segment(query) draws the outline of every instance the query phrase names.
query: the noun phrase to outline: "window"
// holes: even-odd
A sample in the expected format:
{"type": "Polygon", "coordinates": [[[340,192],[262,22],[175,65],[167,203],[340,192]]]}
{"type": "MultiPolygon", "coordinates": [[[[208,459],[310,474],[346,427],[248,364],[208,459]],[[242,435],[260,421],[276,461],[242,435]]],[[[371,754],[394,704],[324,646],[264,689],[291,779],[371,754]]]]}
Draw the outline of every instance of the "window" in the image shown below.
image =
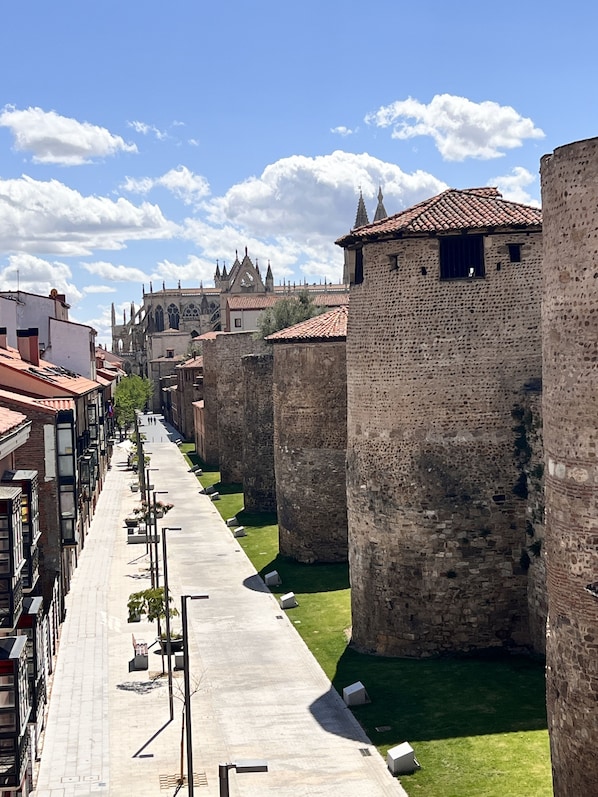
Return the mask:
{"type": "Polygon", "coordinates": [[[179,329],[179,319],[180,321],[179,311],[178,307],[172,302],[167,308],[169,323],[171,329],[179,329]]]}
{"type": "Polygon", "coordinates": [[[157,305],[154,312],[155,326],[157,332],[164,331],[164,311],[161,305],[157,305]]]}
{"type": "Polygon", "coordinates": [[[484,266],[483,235],[461,235],[458,236],[439,237],[440,272],[440,279],[453,279],[476,278],[484,277],[484,266]]]}
{"type": "Polygon", "coordinates": [[[354,284],[359,284],[363,283],[364,279],[364,267],[363,252],[363,248],[355,249],[355,269],[354,284]]]}
{"type": "Polygon", "coordinates": [[[185,308],[183,314],[183,319],[188,320],[199,319],[199,308],[193,303],[189,303],[185,308]]]}
{"type": "Polygon", "coordinates": [[[234,324],[235,328],[241,328],[241,323],[242,323],[240,318],[235,318],[234,320],[234,324]]]}
{"type": "Polygon", "coordinates": [[[508,244],[509,258],[511,263],[517,263],[521,262],[521,244],[508,244]]]}

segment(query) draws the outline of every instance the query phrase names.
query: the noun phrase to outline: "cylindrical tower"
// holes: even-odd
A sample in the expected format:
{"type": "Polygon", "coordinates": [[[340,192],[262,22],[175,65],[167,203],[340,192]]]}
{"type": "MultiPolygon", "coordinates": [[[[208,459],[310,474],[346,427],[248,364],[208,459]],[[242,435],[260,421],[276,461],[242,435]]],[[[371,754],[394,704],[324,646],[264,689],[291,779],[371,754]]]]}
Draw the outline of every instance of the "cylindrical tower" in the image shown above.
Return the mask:
{"type": "Polygon", "coordinates": [[[544,231],[543,344],[543,409],[546,467],[546,551],[548,594],[547,698],[555,796],[559,797],[598,794],[598,756],[595,749],[598,732],[598,598],[585,588],[598,578],[598,137],[564,146],[542,159],[541,165],[544,231]]]}
{"type": "Polygon", "coordinates": [[[274,470],[273,411],[272,382],[273,370],[273,360],[272,353],[247,355],[242,358],[244,389],[243,483],[244,499],[244,510],[251,512],[276,512],[276,490],[274,470]]]}
{"type": "Polygon", "coordinates": [[[274,357],[273,384],[274,414],[274,448],[280,553],[302,562],[337,562],[347,560],[347,524],[345,468],[346,446],[346,308],[342,307],[277,333],[267,339],[273,343],[274,357]]]}

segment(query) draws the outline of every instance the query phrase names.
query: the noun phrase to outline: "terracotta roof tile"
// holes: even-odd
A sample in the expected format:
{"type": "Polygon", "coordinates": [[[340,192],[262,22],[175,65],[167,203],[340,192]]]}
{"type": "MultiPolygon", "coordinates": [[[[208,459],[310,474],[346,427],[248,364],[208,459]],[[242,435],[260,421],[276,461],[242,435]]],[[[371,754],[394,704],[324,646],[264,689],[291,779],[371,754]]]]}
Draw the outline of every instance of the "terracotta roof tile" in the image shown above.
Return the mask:
{"type": "Polygon", "coordinates": [[[3,399],[7,399],[13,402],[21,404],[26,412],[28,406],[40,410],[49,414],[55,414],[56,411],[61,410],[75,409],[75,404],[74,399],[64,398],[41,398],[29,396],[7,390],[0,389],[0,405],[3,399]]]}
{"type": "Polygon", "coordinates": [[[267,337],[266,340],[275,343],[283,343],[313,340],[341,340],[346,339],[347,329],[348,306],[344,305],[285,329],[279,331],[267,337]]]}
{"type": "MultiPolygon", "coordinates": [[[[227,303],[229,310],[261,310],[266,309],[272,306],[282,299],[297,297],[299,292],[294,293],[285,293],[280,295],[268,294],[257,295],[251,294],[232,295],[227,298],[227,303]]],[[[310,297],[316,306],[323,307],[333,307],[347,304],[349,297],[348,291],[345,289],[341,291],[323,291],[320,293],[312,293],[310,297]]]]}
{"type": "Polygon", "coordinates": [[[391,237],[399,233],[415,234],[420,233],[445,232],[493,228],[505,228],[540,227],[542,223],[541,209],[504,200],[496,188],[474,188],[460,190],[449,189],[435,196],[399,213],[355,230],[335,241],[338,245],[343,246],[362,240],[375,240],[382,237],[391,237]]]}
{"type": "Polygon", "coordinates": [[[1,406],[0,407],[0,435],[4,435],[17,428],[27,421],[26,416],[20,413],[1,406]]]}
{"type": "Polygon", "coordinates": [[[0,366],[7,367],[13,370],[25,373],[32,379],[53,385],[56,389],[75,395],[83,395],[99,387],[98,383],[78,374],[44,360],[40,360],[37,366],[21,358],[19,351],[10,347],[0,348],[0,366]]]}
{"type": "Polygon", "coordinates": [[[176,367],[183,369],[184,368],[194,369],[197,368],[203,368],[203,356],[199,355],[188,360],[176,367]]]}

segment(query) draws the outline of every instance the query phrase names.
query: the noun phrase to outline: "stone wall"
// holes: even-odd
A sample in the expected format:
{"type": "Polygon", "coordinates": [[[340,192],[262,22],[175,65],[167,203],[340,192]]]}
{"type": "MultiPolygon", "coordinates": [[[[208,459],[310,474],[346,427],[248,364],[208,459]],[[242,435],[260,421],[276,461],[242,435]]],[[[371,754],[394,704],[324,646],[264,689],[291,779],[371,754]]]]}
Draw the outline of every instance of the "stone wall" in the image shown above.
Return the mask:
{"type": "Polygon", "coordinates": [[[274,355],[273,387],[274,405],[274,446],[280,553],[304,562],[326,562],[347,561],[347,529],[345,468],[347,419],[346,414],[346,345],[344,340],[332,342],[273,343],[274,355]]]}
{"type": "MultiPolygon", "coordinates": [[[[265,352],[267,344],[262,340],[256,339],[251,331],[239,333],[219,333],[215,339],[217,367],[218,439],[218,446],[221,481],[225,483],[243,482],[244,393],[244,383],[241,357],[249,354],[265,352]]],[[[204,350],[204,402],[208,401],[205,390],[205,347],[204,350]]]]}
{"type": "Polygon", "coordinates": [[[273,355],[269,353],[243,356],[242,363],[244,387],[243,479],[244,507],[247,512],[276,512],[276,489],[274,469],[274,430],[273,407],[273,355]]]}
{"type": "Polygon", "coordinates": [[[525,384],[541,375],[540,313],[541,269],[541,233],[514,232],[488,235],[484,239],[485,279],[439,280],[438,240],[434,237],[408,238],[364,245],[364,283],[352,287],[347,341],[348,395],[347,486],[354,645],[358,648],[388,655],[421,656],[499,646],[528,646],[526,501],[518,488],[523,477],[515,440],[513,413],[525,384]],[[510,263],[508,244],[521,244],[521,263],[510,263]]]}
{"type": "Polygon", "coordinates": [[[212,466],[217,466],[219,462],[218,433],[218,410],[219,406],[218,391],[219,368],[216,344],[216,333],[212,337],[202,338],[203,370],[203,394],[204,406],[200,412],[199,429],[196,438],[201,447],[197,449],[199,455],[206,464],[212,466]]]}
{"type": "Polygon", "coordinates": [[[598,262],[598,138],[594,138],[559,148],[542,159],[541,167],[544,222],[543,369],[543,404],[546,475],[546,554],[549,612],[547,646],[547,700],[555,796],[598,794],[598,757],[596,753],[596,732],[598,728],[598,599],[585,589],[598,581],[598,429],[598,262]]]}

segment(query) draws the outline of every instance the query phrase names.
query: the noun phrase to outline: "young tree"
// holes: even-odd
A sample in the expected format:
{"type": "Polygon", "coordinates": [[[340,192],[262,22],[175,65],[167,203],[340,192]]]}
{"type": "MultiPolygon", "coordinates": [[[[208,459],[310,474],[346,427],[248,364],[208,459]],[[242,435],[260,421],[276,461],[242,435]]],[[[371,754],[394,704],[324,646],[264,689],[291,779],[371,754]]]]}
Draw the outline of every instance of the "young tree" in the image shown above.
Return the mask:
{"type": "Polygon", "coordinates": [[[150,400],[152,393],[152,383],[147,379],[136,375],[132,375],[122,379],[116,387],[114,402],[116,417],[116,421],[119,426],[126,428],[134,422],[135,415],[135,411],[144,409],[150,400]]]}
{"type": "Polygon", "coordinates": [[[257,321],[258,331],[256,337],[264,338],[273,333],[301,322],[320,314],[324,308],[317,307],[307,290],[302,290],[298,295],[286,297],[280,300],[261,314],[257,321]]]}

